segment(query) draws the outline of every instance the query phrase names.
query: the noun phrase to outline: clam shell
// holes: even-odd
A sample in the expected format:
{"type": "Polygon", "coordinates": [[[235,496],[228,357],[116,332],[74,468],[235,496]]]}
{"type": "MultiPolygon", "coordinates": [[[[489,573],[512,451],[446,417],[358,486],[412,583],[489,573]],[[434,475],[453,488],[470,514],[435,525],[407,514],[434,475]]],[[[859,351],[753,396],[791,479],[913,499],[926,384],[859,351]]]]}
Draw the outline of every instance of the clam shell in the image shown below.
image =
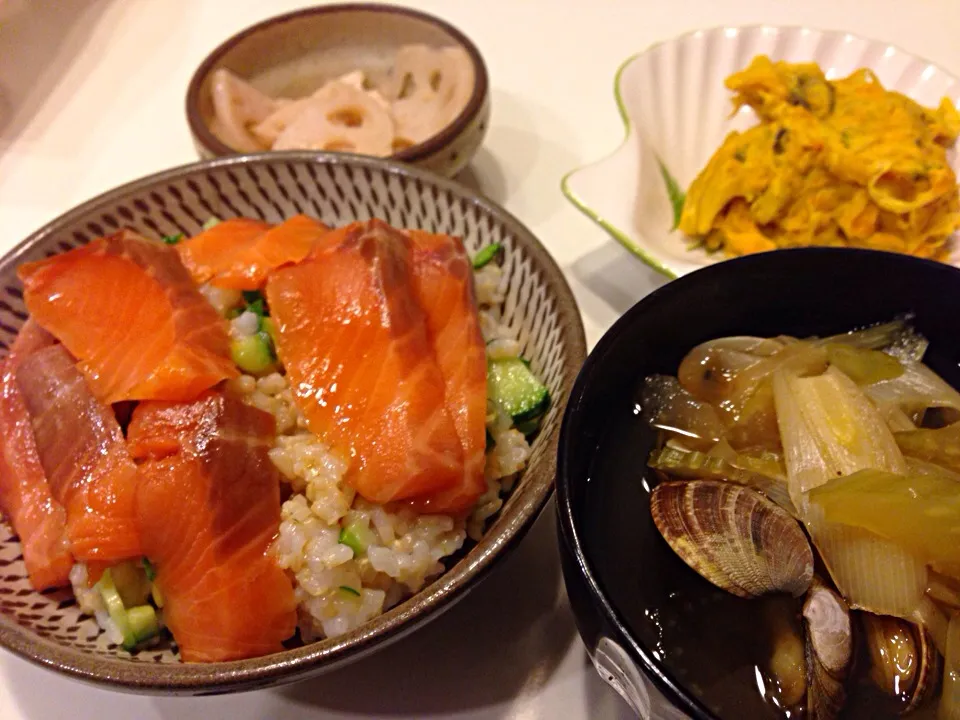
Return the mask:
{"type": "Polygon", "coordinates": [[[929,634],[920,626],[899,618],[863,613],[862,618],[866,643],[871,664],[870,675],[876,685],[886,694],[903,702],[899,713],[906,714],[918,708],[931,698],[935,691],[940,674],[940,657],[929,634]]]}
{"type": "Polygon", "coordinates": [[[785,511],[754,490],[722,481],[695,480],[660,483],[651,494],[651,514],[660,533],[675,552],[692,568],[715,585],[740,597],[749,598],[780,591],[799,596],[806,592],[812,580],[814,563],[811,547],[800,525],[785,511]]]}
{"type": "Polygon", "coordinates": [[[846,701],[845,685],[853,655],[852,629],[849,608],[839,594],[816,578],[812,583],[803,607],[803,617],[806,630],[807,690],[807,717],[813,720],[832,720],[838,717],[846,701]]]}

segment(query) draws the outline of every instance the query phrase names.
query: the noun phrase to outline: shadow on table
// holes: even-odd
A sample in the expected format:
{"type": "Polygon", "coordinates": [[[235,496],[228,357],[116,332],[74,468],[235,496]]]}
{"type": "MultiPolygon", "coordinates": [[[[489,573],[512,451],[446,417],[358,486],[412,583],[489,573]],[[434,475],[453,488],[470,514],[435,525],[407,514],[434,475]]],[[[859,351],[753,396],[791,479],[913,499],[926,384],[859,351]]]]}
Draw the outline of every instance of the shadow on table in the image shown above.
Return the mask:
{"type": "Polygon", "coordinates": [[[581,312],[598,327],[608,327],[642,298],[667,282],[667,278],[645,264],[616,242],[611,239],[598,248],[580,258],[567,269],[575,281],[591,292],[590,298],[578,293],[581,312]]]}
{"type": "Polygon", "coordinates": [[[461,711],[488,706],[537,692],[549,679],[577,637],[562,586],[556,542],[554,506],[551,501],[526,538],[504,564],[447,613],[425,627],[368,658],[309,681],[277,690],[288,700],[298,704],[361,715],[402,715],[416,717],[461,711]]]}
{"type": "Polygon", "coordinates": [[[27,0],[5,0],[0,5],[0,59],[0,147],[5,147],[20,135],[27,124],[39,111],[50,94],[67,76],[71,63],[88,41],[99,17],[114,0],[49,0],[34,2],[27,0]]]}
{"type": "Polygon", "coordinates": [[[546,222],[564,208],[566,202],[560,193],[559,180],[562,175],[581,161],[570,149],[576,146],[576,133],[566,118],[528,96],[521,97],[500,89],[494,89],[492,99],[492,117],[490,129],[483,145],[466,169],[455,180],[499,204],[507,206],[528,226],[535,227],[546,222]]]}
{"type": "Polygon", "coordinates": [[[493,154],[485,147],[481,147],[466,168],[453,179],[472,191],[498,204],[503,204],[506,198],[507,188],[507,182],[503,171],[493,154]]]}

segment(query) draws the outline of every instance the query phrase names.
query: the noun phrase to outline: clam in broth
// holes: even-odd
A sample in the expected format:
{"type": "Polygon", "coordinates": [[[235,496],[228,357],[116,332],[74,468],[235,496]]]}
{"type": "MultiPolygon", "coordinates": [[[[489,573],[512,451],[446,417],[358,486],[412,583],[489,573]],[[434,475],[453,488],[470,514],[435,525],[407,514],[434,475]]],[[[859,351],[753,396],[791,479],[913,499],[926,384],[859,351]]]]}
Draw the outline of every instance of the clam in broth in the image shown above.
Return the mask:
{"type": "Polygon", "coordinates": [[[919,717],[960,718],[960,693],[940,693],[941,675],[952,689],[957,686],[958,644],[947,641],[960,630],[960,479],[954,459],[960,456],[960,396],[922,362],[927,343],[903,320],[827,339],[725,337],[694,348],[680,365],[677,377],[649,377],[641,395],[644,417],[660,434],[648,463],[662,481],[650,493],[651,516],[663,539],[690,568],[726,592],[758,603],[759,622],[752,631],[761,635],[768,659],[757,665],[757,687],[774,715],[823,719],[919,717]]]}

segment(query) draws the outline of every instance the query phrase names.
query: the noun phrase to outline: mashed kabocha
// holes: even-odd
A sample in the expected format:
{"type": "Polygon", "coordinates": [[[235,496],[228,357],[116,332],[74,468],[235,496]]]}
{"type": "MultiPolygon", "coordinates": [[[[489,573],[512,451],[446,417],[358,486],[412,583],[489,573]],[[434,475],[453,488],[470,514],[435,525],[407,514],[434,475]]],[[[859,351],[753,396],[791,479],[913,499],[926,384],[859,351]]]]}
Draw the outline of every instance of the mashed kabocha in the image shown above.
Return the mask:
{"type": "Polygon", "coordinates": [[[885,90],[870,70],[862,69],[843,79],[828,80],[816,64],[789,64],[758,55],[747,68],[726,79],[736,110],[745,105],[756,111],[761,123],[744,132],[731,132],[689,188],[678,228],[709,250],[738,255],[780,248],[815,245],[861,247],[908,253],[917,256],[942,259],[948,251],[950,235],[960,227],[960,204],[955,173],[948,163],[947,152],[960,133],[960,115],[947,97],[936,110],[925,108],[900,93],[885,90]]]}

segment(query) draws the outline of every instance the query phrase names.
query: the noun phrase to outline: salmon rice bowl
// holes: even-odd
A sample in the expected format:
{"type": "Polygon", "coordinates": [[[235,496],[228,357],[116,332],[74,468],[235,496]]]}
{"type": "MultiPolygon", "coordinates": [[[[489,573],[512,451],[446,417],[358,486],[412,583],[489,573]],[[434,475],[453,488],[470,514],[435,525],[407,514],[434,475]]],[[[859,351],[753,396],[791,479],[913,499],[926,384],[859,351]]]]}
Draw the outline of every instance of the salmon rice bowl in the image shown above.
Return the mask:
{"type": "Polygon", "coordinates": [[[31,585],[38,591],[67,586],[122,654],[172,641],[185,662],[214,662],[255,657],[349,632],[406,599],[444,572],[451,559],[481,537],[529,460],[531,440],[550,405],[550,394],[520,353],[520,343],[500,320],[503,300],[502,247],[490,244],[470,258],[459,238],[369,220],[333,228],[302,214],[274,224],[248,218],[212,219],[193,237],[146,238],[126,229],[18,269],[29,316],[0,368],[0,509],[19,539],[31,585]]]}

